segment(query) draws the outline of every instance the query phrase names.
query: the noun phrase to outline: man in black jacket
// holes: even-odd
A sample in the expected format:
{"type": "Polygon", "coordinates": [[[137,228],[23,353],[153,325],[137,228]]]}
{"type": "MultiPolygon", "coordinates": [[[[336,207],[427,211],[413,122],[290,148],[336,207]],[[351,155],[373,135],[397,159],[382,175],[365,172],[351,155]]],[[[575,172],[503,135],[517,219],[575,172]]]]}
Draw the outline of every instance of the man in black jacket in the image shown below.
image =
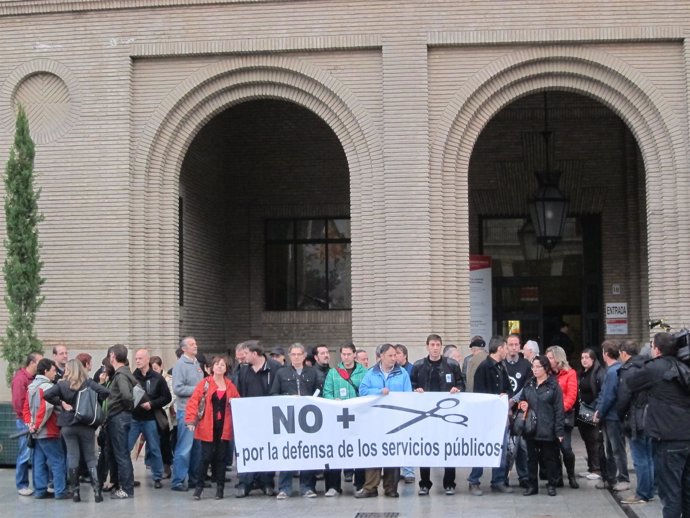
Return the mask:
{"type": "MultiPolygon", "coordinates": [[[[519,335],[513,333],[508,336],[506,340],[507,348],[507,354],[503,364],[508,375],[511,386],[512,394],[511,403],[519,401],[521,392],[526,383],[532,376],[532,363],[519,354],[521,347],[519,335]]],[[[506,465],[506,484],[508,485],[509,474],[514,463],[518,476],[520,487],[529,488],[528,460],[526,439],[521,436],[510,435],[508,454],[506,465]]]]}
{"type": "MultiPolygon", "coordinates": [[[[306,356],[304,346],[296,342],[290,346],[288,353],[290,364],[285,366],[278,370],[276,377],[272,384],[271,395],[290,395],[309,396],[314,395],[318,387],[318,380],[316,370],[312,367],[305,366],[304,361],[306,356]]],[[[317,496],[315,491],[316,477],[316,470],[301,470],[300,475],[300,490],[303,497],[312,498],[317,496]]],[[[284,500],[291,495],[293,471],[280,472],[279,481],[279,492],[276,499],[284,500]]]]}
{"type": "Polygon", "coordinates": [[[160,446],[160,441],[155,412],[163,412],[163,407],[171,401],[172,397],[165,379],[159,374],[150,368],[150,356],[147,349],[139,349],[135,354],[135,362],[136,368],[133,374],[139,385],[145,392],[138,406],[132,410],[132,421],[128,438],[128,449],[131,451],[139,435],[143,434],[146,441],[147,457],[150,462],[152,475],[155,489],[162,488],[161,480],[163,476],[163,464],[160,446]]]}
{"type": "MultiPolygon", "coordinates": [[[[464,384],[460,365],[456,362],[450,363],[447,358],[442,356],[442,338],[436,334],[430,334],[427,338],[426,342],[428,353],[427,357],[417,361],[413,366],[411,378],[412,387],[415,392],[448,392],[452,394],[464,391],[464,384]]],[[[455,483],[456,471],[454,467],[444,467],[443,487],[446,495],[455,495],[455,483]]],[[[428,495],[432,484],[430,477],[430,467],[420,467],[419,495],[423,496],[428,495]]]]}
{"type": "Polygon", "coordinates": [[[651,439],[644,433],[644,414],[646,410],[648,399],[648,391],[640,391],[633,394],[627,384],[627,380],[641,370],[648,359],[638,354],[639,348],[637,343],[631,340],[625,340],[620,343],[620,358],[623,363],[618,372],[619,380],[616,404],[623,431],[629,439],[630,448],[636,474],[637,484],[635,495],[622,500],[622,503],[629,504],[643,503],[652,499],[654,495],[654,469],[651,439]]]}
{"type": "MultiPolygon", "coordinates": [[[[246,350],[244,357],[245,363],[241,364],[236,375],[238,392],[242,398],[251,397],[264,397],[270,395],[271,386],[276,377],[278,371],[282,366],[276,361],[267,357],[262,344],[256,340],[241,342],[237,347],[246,350]]],[[[239,473],[239,482],[237,486],[235,496],[241,498],[247,496],[253,488],[261,489],[267,496],[274,496],[274,472],[257,472],[253,473],[239,473]]]]}
{"type": "Polygon", "coordinates": [[[678,342],[669,333],[659,333],[654,336],[651,352],[653,359],[646,363],[644,367],[627,379],[627,385],[634,394],[648,390],[648,404],[644,424],[645,433],[652,439],[655,475],[659,494],[663,505],[663,518],[690,516],[690,367],[677,359],[678,349],[678,342]]]}
{"type": "MultiPolygon", "coordinates": [[[[498,395],[505,394],[510,397],[512,393],[509,377],[503,363],[507,355],[507,345],[503,336],[493,336],[489,342],[488,357],[478,366],[474,378],[474,388],[473,392],[498,395]]],[[[512,493],[513,489],[505,484],[506,475],[507,447],[509,435],[506,422],[500,466],[492,469],[491,490],[503,493],[512,493]]],[[[480,488],[480,480],[483,473],[483,467],[474,467],[468,478],[470,493],[474,496],[480,496],[484,493],[480,488]]]]}

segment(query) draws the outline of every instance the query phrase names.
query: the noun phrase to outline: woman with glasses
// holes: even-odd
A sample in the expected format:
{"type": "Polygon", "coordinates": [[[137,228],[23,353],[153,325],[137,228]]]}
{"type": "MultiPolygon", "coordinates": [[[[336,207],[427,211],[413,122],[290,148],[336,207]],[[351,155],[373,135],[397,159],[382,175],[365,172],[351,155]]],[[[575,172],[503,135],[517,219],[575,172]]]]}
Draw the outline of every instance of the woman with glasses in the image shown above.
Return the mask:
{"type": "Polygon", "coordinates": [[[524,412],[534,412],[536,416],[536,432],[531,436],[525,437],[527,445],[529,486],[522,495],[527,496],[538,494],[538,472],[540,464],[544,466],[547,474],[547,490],[549,496],[555,496],[559,473],[559,446],[565,436],[564,425],[564,417],[562,392],[556,379],[552,376],[551,364],[546,356],[540,355],[535,357],[532,363],[532,372],[534,376],[524,387],[518,408],[524,412]]]}

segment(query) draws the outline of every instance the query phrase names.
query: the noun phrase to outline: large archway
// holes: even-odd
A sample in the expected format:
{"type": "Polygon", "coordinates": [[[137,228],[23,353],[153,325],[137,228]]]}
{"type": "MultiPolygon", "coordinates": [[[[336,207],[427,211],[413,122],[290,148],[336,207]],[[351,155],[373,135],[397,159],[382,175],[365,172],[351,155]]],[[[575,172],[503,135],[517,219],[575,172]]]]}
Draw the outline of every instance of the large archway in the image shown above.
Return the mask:
{"type": "Polygon", "coordinates": [[[235,105],[257,99],[275,99],[290,102],[307,109],[324,121],[338,138],[347,159],[350,176],[350,195],[352,246],[352,305],[353,337],[375,335],[377,318],[384,297],[376,296],[386,290],[383,281],[363,282],[357,277],[368,275],[370,279],[385,279],[384,275],[375,273],[386,268],[384,263],[366,260],[368,256],[380,254],[385,243],[381,233],[385,227],[377,221],[385,215],[373,209],[383,203],[383,154],[374,123],[355,95],[327,73],[309,64],[282,56],[263,55],[238,57],[217,62],[198,71],[177,86],[156,109],[141,136],[133,157],[131,191],[131,278],[130,334],[153,347],[169,349],[177,342],[180,325],[178,270],[178,207],[179,181],[182,164],[193,139],[213,117],[235,105]],[[370,224],[366,230],[362,227],[365,221],[370,224]]]}
{"type": "Polygon", "coordinates": [[[649,284],[649,312],[653,315],[663,314],[679,322],[688,304],[680,295],[687,287],[688,279],[677,279],[678,263],[682,258],[676,242],[687,233],[673,224],[677,216],[673,203],[664,203],[678,198],[676,169],[684,170],[687,166],[680,135],[669,131],[674,125],[675,116],[667,106],[663,96],[645,77],[617,58],[598,49],[586,47],[553,46],[527,49],[504,56],[474,76],[448,104],[433,135],[431,154],[431,192],[436,194],[442,202],[431,208],[432,247],[444,251],[432,265],[432,272],[445,281],[432,317],[436,329],[446,329],[468,338],[468,329],[463,323],[469,321],[469,277],[467,263],[457,265],[442,261],[443,257],[469,258],[469,212],[466,204],[457,204],[456,199],[465,199],[468,195],[468,171],[472,150],[482,129],[505,106],[517,99],[543,90],[559,90],[579,93],[599,101],[619,116],[635,138],[644,164],[646,192],[646,205],[651,211],[647,223],[647,237],[649,284]]]}

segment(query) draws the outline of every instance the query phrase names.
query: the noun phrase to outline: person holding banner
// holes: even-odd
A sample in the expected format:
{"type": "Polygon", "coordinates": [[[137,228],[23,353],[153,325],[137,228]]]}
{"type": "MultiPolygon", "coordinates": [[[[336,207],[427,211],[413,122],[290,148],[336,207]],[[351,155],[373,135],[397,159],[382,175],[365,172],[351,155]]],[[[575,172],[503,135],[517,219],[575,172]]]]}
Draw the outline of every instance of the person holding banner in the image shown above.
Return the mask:
{"type": "MultiPolygon", "coordinates": [[[[379,347],[380,361],[366,373],[361,383],[359,392],[361,396],[374,395],[386,395],[392,392],[411,392],[412,388],[409,376],[406,371],[396,364],[397,351],[394,345],[387,343],[379,347]]],[[[378,486],[381,481],[381,468],[367,468],[365,474],[365,481],[363,487],[354,494],[355,498],[365,498],[378,496],[378,486]]],[[[383,484],[385,496],[395,498],[399,497],[397,490],[398,481],[400,472],[399,468],[383,468],[383,484]]]]}
{"type": "MultiPolygon", "coordinates": [[[[493,336],[489,343],[488,356],[477,368],[474,378],[474,393],[480,393],[512,396],[512,391],[508,374],[503,363],[507,355],[507,344],[503,336],[493,336]]],[[[509,437],[508,429],[506,421],[500,466],[492,469],[491,490],[503,493],[513,493],[513,489],[505,485],[507,458],[507,449],[509,437]]],[[[474,467],[468,478],[470,494],[474,496],[482,496],[483,492],[480,487],[480,480],[483,474],[483,467],[474,467]]]]}
{"type": "MultiPolygon", "coordinates": [[[[361,382],[367,371],[362,365],[355,362],[356,347],[351,343],[340,347],[341,361],[335,369],[330,369],[324,383],[323,398],[337,400],[345,400],[354,398],[359,396],[359,390],[361,382]]],[[[326,496],[331,497],[342,494],[341,469],[331,469],[325,473],[326,496]]],[[[355,486],[358,491],[364,483],[364,470],[358,468],[355,472],[355,486]]]]}
{"type": "MultiPolygon", "coordinates": [[[[415,392],[448,392],[452,394],[464,391],[464,384],[460,365],[456,362],[450,363],[447,358],[442,356],[442,338],[437,334],[431,334],[427,337],[426,344],[428,353],[427,357],[417,361],[413,366],[411,378],[412,387],[415,392]]],[[[443,484],[445,495],[455,495],[455,483],[456,471],[454,467],[445,467],[444,471],[443,484]]],[[[430,479],[430,467],[420,467],[419,496],[426,496],[433,485],[430,479]]]]}
{"type": "MultiPolygon", "coordinates": [[[[245,363],[240,365],[237,375],[237,388],[241,398],[263,397],[269,396],[272,384],[282,366],[279,362],[267,356],[263,346],[258,340],[249,340],[238,345],[236,349],[246,349],[245,363]]],[[[275,472],[251,472],[240,473],[235,495],[236,498],[245,498],[253,488],[260,488],[266,496],[274,496],[274,480],[275,472]]]]}
{"type": "Polygon", "coordinates": [[[529,486],[522,495],[527,496],[538,494],[538,470],[540,463],[544,465],[548,479],[547,484],[548,496],[556,496],[556,488],[559,476],[560,467],[559,460],[559,445],[563,440],[565,435],[563,397],[559,383],[553,375],[550,360],[545,356],[540,355],[535,357],[532,363],[532,371],[534,376],[524,387],[518,407],[524,412],[535,412],[536,418],[536,430],[535,434],[526,438],[528,454],[528,466],[529,486]]]}
{"type": "MultiPolygon", "coordinates": [[[[315,395],[318,387],[318,378],[315,368],[304,365],[306,354],[303,344],[295,343],[290,346],[288,353],[290,364],[279,369],[271,388],[271,395],[286,395],[309,396],[315,395]]],[[[308,498],[316,498],[316,470],[301,470],[300,475],[300,490],[303,497],[308,498]]],[[[279,477],[279,492],[276,499],[283,500],[291,496],[294,471],[281,471],[279,477]]]]}

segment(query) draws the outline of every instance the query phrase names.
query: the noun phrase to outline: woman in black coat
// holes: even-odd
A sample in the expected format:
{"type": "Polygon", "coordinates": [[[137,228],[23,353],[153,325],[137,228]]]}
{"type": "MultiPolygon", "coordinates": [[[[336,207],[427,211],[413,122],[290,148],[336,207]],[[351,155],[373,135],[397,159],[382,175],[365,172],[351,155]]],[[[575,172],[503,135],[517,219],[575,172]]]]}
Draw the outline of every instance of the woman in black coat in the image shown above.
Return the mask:
{"type": "Polygon", "coordinates": [[[525,385],[518,408],[524,412],[533,412],[536,416],[536,432],[530,436],[525,437],[527,445],[528,461],[529,486],[523,494],[527,496],[538,494],[538,470],[540,463],[545,467],[548,479],[547,486],[549,496],[555,496],[560,467],[559,456],[559,442],[563,440],[565,434],[564,423],[563,396],[559,385],[552,372],[549,360],[546,356],[541,355],[534,358],[532,365],[533,378],[525,385]]]}
{"type": "MultiPolygon", "coordinates": [[[[594,350],[589,348],[584,350],[581,355],[581,363],[583,368],[579,376],[579,401],[596,409],[599,394],[604,380],[606,369],[601,366],[594,350]]],[[[580,475],[590,480],[597,480],[601,478],[601,460],[604,456],[603,434],[599,425],[581,422],[577,422],[581,437],[586,446],[587,456],[588,472],[580,475]]]]}
{"type": "Polygon", "coordinates": [[[80,458],[82,454],[90,474],[96,502],[102,502],[102,495],[97,473],[97,460],[95,448],[95,429],[90,426],[76,422],[74,409],[79,391],[88,386],[98,393],[98,399],[101,403],[109,396],[109,390],[88,378],[88,374],[79,360],[74,359],[67,362],[63,379],[49,389],[44,394],[44,399],[53,405],[62,409],[58,417],[58,424],[61,428],[61,435],[66,444],[68,474],[74,502],[80,502],[79,473],[80,458]]]}

